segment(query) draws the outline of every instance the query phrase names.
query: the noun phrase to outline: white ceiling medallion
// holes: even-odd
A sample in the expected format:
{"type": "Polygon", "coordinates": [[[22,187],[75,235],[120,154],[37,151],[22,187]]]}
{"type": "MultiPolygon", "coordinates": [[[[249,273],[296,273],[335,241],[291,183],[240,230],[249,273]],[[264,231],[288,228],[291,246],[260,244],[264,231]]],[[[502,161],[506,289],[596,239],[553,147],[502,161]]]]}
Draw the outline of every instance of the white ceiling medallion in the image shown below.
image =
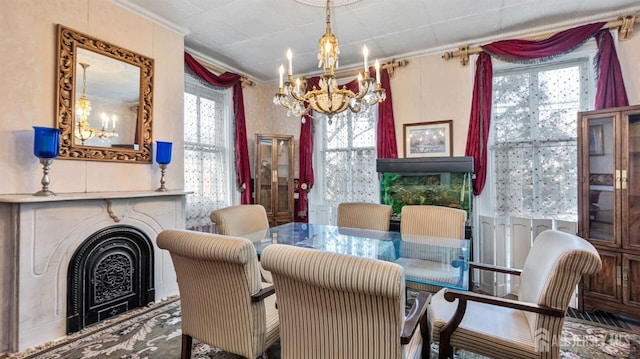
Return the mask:
{"type": "MultiPolygon", "coordinates": [[[[326,5],[326,1],[324,0],[293,0],[295,1],[302,4],[315,7],[325,7],[326,5]]],[[[331,6],[334,7],[344,6],[359,2],[363,0],[331,0],[331,6]]]]}

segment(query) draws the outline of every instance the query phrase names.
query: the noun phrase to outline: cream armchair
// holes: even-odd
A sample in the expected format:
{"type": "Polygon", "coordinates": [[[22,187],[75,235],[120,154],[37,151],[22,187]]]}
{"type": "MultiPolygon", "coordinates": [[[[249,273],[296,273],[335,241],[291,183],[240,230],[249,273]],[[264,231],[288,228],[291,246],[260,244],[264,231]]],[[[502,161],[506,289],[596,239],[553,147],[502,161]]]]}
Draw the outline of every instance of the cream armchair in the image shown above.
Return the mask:
{"type": "Polygon", "coordinates": [[[446,289],[439,291],[432,299],[428,312],[431,340],[440,342],[440,358],[453,358],[453,348],[465,349],[482,355],[500,358],[559,358],[560,340],[565,314],[576,287],[582,276],[597,273],[602,265],[599,255],[592,245],[583,239],[574,235],[554,230],[547,230],[538,235],[521,271],[503,267],[476,265],[471,267],[520,276],[520,292],[517,300],[503,299],[471,292],[446,289]]]}
{"type": "MultiPolygon", "coordinates": [[[[401,225],[402,241],[400,245],[400,257],[396,263],[400,264],[411,278],[420,278],[427,281],[434,280],[439,283],[447,283],[453,285],[460,285],[461,280],[468,280],[459,269],[449,266],[443,266],[442,262],[449,263],[451,259],[441,261],[438,257],[446,254],[440,252],[445,250],[446,246],[440,246],[431,253],[414,253],[416,246],[411,242],[421,242],[420,236],[428,236],[450,238],[458,240],[464,238],[466,211],[442,206],[424,205],[404,205],[401,211],[401,225]]],[[[407,282],[407,288],[424,291],[437,292],[442,287],[416,282],[407,282]]]]}
{"type": "Polygon", "coordinates": [[[239,236],[264,230],[269,228],[269,223],[265,209],[262,205],[257,204],[241,205],[232,206],[212,211],[209,218],[216,224],[217,233],[225,235],[239,236]]]}
{"type": "Polygon", "coordinates": [[[252,359],[260,356],[279,339],[279,324],[273,285],[261,282],[255,247],[245,238],[226,236],[181,230],[164,230],[158,235],[157,242],[158,246],[169,251],[176,271],[181,303],[182,327],[182,359],[191,358],[192,337],[226,351],[252,359]]]}
{"type": "Polygon", "coordinates": [[[411,234],[460,239],[464,239],[466,215],[467,215],[465,210],[441,206],[425,205],[404,205],[401,210],[401,227],[400,232],[404,234],[411,234]]]}
{"type": "MultiPolygon", "coordinates": [[[[257,204],[250,204],[248,205],[239,205],[226,207],[221,209],[215,210],[210,214],[210,218],[216,225],[216,229],[218,234],[234,236],[242,236],[262,231],[266,232],[269,228],[269,224],[265,208],[261,205],[257,204]]],[[[260,269],[263,279],[267,282],[271,282],[271,274],[260,267],[260,269]]],[[[264,235],[259,235],[258,238],[251,240],[259,240],[263,239],[264,235]]]]}
{"type": "Polygon", "coordinates": [[[326,358],[373,359],[428,358],[429,347],[422,347],[422,331],[426,322],[425,311],[429,293],[420,293],[408,317],[405,317],[405,307],[404,274],[402,268],[394,263],[279,244],[272,244],[263,251],[262,263],[265,268],[271,271],[278,295],[278,304],[281,327],[281,358],[286,359],[322,359],[326,358]]]}
{"type": "Polygon", "coordinates": [[[388,231],[392,212],[392,207],[387,205],[372,203],[365,203],[354,202],[350,203],[340,203],[337,210],[337,225],[341,227],[348,227],[384,231],[388,231]]]}

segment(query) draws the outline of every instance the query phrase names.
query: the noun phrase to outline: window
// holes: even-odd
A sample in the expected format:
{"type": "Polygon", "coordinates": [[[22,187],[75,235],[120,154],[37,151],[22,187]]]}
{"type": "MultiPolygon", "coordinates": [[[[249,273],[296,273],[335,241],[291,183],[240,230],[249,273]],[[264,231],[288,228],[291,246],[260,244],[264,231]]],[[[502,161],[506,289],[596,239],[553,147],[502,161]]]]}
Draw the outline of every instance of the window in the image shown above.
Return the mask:
{"type": "Polygon", "coordinates": [[[230,145],[227,104],[228,98],[227,91],[217,89],[200,83],[187,74],[186,76],[184,99],[184,123],[185,189],[194,193],[187,196],[186,204],[187,220],[186,227],[190,229],[207,231],[211,229],[210,212],[218,208],[229,206],[232,202],[231,195],[231,163],[229,149],[230,145]]]}
{"type": "Polygon", "coordinates": [[[346,111],[333,117],[331,125],[327,122],[326,115],[314,120],[315,139],[314,143],[316,156],[314,162],[316,179],[314,187],[310,193],[311,206],[318,205],[328,211],[325,218],[316,218],[313,223],[336,223],[336,210],[339,203],[344,202],[379,202],[379,189],[378,176],[376,170],[376,160],[377,156],[376,141],[377,106],[373,106],[359,113],[354,113],[346,111]]]}
{"type": "Polygon", "coordinates": [[[569,62],[519,68],[495,72],[493,82],[493,101],[490,155],[493,161],[494,190],[495,196],[494,210],[497,215],[575,220],[577,216],[577,112],[588,109],[590,95],[588,58],[569,62]]]}

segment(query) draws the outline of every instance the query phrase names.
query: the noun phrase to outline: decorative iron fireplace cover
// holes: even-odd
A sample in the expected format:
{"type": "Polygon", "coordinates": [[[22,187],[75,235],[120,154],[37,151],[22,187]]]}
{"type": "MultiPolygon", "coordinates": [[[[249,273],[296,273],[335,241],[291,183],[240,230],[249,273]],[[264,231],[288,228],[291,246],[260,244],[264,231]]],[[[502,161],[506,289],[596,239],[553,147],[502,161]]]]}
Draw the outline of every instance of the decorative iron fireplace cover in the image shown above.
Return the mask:
{"type": "Polygon", "coordinates": [[[153,263],[153,245],[144,233],[135,227],[120,225],[102,229],[86,239],[76,251],[71,259],[67,275],[67,335],[90,325],[107,319],[135,308],[143,306],[155,299],[153,263]]]}

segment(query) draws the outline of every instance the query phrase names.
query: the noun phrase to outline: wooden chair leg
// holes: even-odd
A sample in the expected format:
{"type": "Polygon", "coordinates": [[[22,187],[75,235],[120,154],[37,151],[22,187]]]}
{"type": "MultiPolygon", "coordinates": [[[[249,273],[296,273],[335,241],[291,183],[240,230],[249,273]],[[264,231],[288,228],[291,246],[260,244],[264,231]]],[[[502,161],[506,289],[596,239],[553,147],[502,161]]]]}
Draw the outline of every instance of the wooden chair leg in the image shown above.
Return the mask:
{"type": "Polygon", "coordinates": [[[191,357],[192,345],[192,338],[190,335],[182,334],[181,358],[182,359],[190,359],[191,357]]]}
{"type": "Polygon", "coordinates": [[[431,353],[431,334],[430,325],[428,321],[427,315],[425,314],[421,321],[420,325],[420,329],[423,343],[421,355],[421,359],[430,359],[431,353]]]}

